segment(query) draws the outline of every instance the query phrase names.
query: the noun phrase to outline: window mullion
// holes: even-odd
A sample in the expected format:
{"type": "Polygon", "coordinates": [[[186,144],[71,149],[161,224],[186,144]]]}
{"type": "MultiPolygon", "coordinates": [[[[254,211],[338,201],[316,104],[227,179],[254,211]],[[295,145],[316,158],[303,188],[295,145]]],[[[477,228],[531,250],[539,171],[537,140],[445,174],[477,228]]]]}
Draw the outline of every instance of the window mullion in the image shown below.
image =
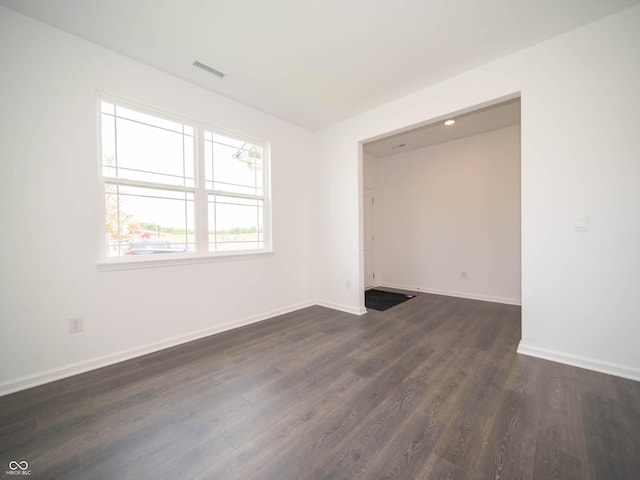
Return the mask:
{"type": "Polygon", "coordinates": [[[208,189],[206,192],[212,195],[228,197],[251,200],[265,200],[265,195],[259,195],[240,193],[222,190],[214,190],[208,189]]]}
{"type": "Polygon", "coordinates": [[[196,170],[195,174],[197,187],[195,201],[196,230],[195,234],[196,238],[196,252],[200,253],[204,253],[208,252],[208,201],[207,192],[205,188],[205,159],[204,136],[204,128],[199,125],[195,130],[196,170]]]}
{"type": "Polygon", "coordinates": [[[105,184],[110,184],[154,189],[187,192],[195,192],[197,188],[190,186],[186,186],[151,182],[145,181],[133,180],[122,178],[103,176],[103,180],[105,184]]]}

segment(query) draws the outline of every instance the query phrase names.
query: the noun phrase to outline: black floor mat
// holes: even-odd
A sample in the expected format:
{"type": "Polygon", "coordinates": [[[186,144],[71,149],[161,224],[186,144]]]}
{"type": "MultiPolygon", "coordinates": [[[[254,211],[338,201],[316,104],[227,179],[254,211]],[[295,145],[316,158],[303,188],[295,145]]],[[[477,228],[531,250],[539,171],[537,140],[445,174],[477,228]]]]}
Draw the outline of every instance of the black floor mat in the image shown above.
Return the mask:
{"type": "Polygon", "coordinates": [[[390,292],[374,289],[372,289],[365,291],[365,307],[373,310],[384,311],[408,300],[416,296],[412,295],[390,292]]]}

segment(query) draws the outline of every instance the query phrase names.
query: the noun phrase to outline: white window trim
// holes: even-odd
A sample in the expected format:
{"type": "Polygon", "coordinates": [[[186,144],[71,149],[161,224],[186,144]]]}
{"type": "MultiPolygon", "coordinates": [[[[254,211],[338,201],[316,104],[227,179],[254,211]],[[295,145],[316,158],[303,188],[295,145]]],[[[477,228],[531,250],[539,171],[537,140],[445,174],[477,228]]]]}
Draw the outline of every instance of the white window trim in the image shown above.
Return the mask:
{"type": "Polygon", "coordinates": [[[206,254],[193,253],[189,254],[173,254],[168,258],[165,256],[152,256],[152,258],[140,256],[140,258],[112,257],[98,261],[96,265],[99,271],[107,271],[137,269],[152,268],[221,262],[246,260],[272,257],[276,252],[272,250],[242,250],[244,251],[224,252],[210,252],[206,254]]]}
{"type": "Polygon", "coordinates": [[[96,118],[97,148],[100,219],[99,226],[99,257],[95,264],[99,271],[106,271],[151,268],[243,260],[270,257],[274,255],[272,232],[272,212],[270,166],[270,143],[264,140],[201,122],[182,115],[153,108],[114,96],[98,92],[96,99],[96,118]],[[169,120],[183,122],[194,128],[194,140],[196,152],[195,179],[194,187],[176,186],[143,181],[126,180],[126,185],[194,192],[195,214],[195,234],[196,252],[165,255],[108,257],[106,248],[105,199],[105,185],[118,180],[103,175],[101,117],[102,113],[101,104],[104,101],[169,120]],[[203,136],[205,130],[263,146],[263,196],[205,189],[204,166],[204,145],[203,136]],[[216,195],[229,197],[262,199],[263,203],[263,248],[254,250],[238,250],[215,252],[208,251],[208,195],[216,195]]]}

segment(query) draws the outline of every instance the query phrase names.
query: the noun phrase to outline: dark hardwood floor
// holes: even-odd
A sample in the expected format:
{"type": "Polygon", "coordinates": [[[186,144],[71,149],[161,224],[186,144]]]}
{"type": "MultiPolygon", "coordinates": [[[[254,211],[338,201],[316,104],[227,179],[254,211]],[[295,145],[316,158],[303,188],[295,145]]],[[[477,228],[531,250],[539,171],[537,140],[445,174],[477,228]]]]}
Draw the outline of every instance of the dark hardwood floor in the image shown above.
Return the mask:
{"type": "Polygon", "coordinates": [[[389,310],[357,317],[320,307],[313,307],[15,394],[0,398],[0,477],[17,478],[7,474],[10,461],[27,461],[33,478],[42,479],[296,479],[428,479],[485,480],[489,479],[640,480],[640,383],[515,354],[520,335],[520,307],[418,293],[417,297],[389,310]]]}

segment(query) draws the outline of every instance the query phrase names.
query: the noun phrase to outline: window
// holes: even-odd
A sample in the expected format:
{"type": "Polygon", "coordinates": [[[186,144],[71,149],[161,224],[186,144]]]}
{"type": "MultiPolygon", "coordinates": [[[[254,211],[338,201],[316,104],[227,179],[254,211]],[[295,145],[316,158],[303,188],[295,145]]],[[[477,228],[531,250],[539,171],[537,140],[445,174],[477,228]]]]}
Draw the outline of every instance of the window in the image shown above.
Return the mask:
{"type": "Polygon", "coordinates": [[[235,135],[230,135],[198,123],[104,99],[100,102],[101,168],[104,194],[105,234],[105,258],[164,254],[184,257],[222,252],[262,252],[269,247],[266,234],[267,188],[266,143],[235,135]]]}
{"type": "Polygon", "coordinates": [[[264,172],[263,163],[264,147],[252,143],[233,139],[205,129],[204,134],[205,185],[208,197],[208,223],[209,227],[208,242],[210,251],[221,251],[263,248],[264,242],[263,220],[264,214],[264,172]]]}

